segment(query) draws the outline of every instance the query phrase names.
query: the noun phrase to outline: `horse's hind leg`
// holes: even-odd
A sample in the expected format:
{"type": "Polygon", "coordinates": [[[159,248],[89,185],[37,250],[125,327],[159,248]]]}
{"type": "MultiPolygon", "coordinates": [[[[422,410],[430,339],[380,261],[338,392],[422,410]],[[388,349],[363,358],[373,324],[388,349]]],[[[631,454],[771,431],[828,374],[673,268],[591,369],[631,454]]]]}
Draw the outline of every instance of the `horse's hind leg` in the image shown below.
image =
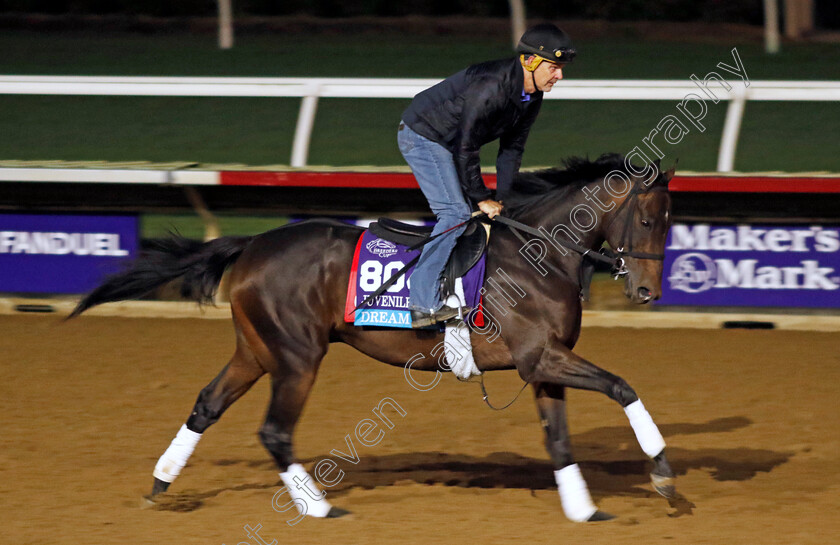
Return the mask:
{"type": "Polygon", "coordinates": [[[224,411],[248,390],[265,372],[246,348],[240,345],[230,362],[223,369],[200,393],[191,414],[168,448],[160,458],[155,467],[153,489],[150,497],[167,490],[171,483],[176,479],[187,462],[204,431],[219,420],[224,411]]]}
{"type": "Polygon", "coordinates": [[[546,446],[555,468],[555,476],[564,512],[569,519],[576,522],[589,522],[609,520],[615,516],[598,510],[592,500],[585,482],[571,452],[571,443],[566,419],[565,396],[565,387],[548,383],[534,383],[534,388],[541,424],[544,428],[546,446]]]}
{"type": "MultiPolygon", "coordinates": [[[[326,492],[321,491],[302,465],[295,462],[292,437],[294,429],[315,379],[318,364],[325,353],[325,349],[318,354],[311,354],[305,359],[315,361],[314,365],[301,366],[292,364],[287,358],[282,367],[272,379],[272,394],[266,418],[259,434],[263,444],[273,457],[280,471],[280,475],[288,492],[300,514],[323,518],[336,518],[348,512],[332,506],[325,498],[326,492]]],[[[302,355],[298,352],[293,360],[302,355]]]]}

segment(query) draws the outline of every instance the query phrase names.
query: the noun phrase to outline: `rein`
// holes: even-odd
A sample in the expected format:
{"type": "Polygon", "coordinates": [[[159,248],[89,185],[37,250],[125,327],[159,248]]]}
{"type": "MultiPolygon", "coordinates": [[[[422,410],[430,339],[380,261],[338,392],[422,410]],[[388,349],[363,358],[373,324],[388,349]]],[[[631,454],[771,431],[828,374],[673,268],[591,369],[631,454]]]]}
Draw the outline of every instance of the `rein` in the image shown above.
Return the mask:
{"type": "Polygon", "coordinates": [[[515,402],[516,402],[525,389],[530,383],[525,382],[517,393],[510,402],[501,407],[497,407],[492,404],[489,399],[489,395],[484,384],[484,373],[480,373],[478,381],[470,379],[464,379],[458,378],[459,381],[469,383],[479,383],[483,396],[482,398],[489,408],[496,411],[504,410],[511,406],[515,402]]]}
{"type": "Polygon", "coordinates": [[[524,243],[528,241],[518,232],[521,231],[530,234],[542,239],[555,242],[565,247],[591,259],[614,266],[617,260],[601,253],[597,252],[573,242],[563,239],[559,240],[553,239],[547,236],[542,232],[518,221],[502,216],[497,216],[491,220],[500,223],[509,227],[514,234],[524,243]]]}

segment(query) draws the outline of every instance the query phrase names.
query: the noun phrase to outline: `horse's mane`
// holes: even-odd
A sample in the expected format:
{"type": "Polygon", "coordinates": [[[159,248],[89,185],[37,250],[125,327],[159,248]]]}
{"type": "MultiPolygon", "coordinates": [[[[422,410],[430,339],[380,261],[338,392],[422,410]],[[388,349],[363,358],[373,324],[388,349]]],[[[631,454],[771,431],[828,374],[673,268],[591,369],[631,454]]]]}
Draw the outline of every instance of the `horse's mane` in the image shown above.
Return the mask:
{"type": "Polygon", "coordinates": [[[562,161],[565,168],[554,168],[531,172],[519,173],[515,178],[510,192],[504,202],[505,207],[512,210],[526,208],[545,197],[549,192],[560,191],[567,192],[600,178],[615,170],[627,173],[624,156],[617,153],[610,153],[602,155],[593,161],[587,158],[571,157],[562,161]]]}

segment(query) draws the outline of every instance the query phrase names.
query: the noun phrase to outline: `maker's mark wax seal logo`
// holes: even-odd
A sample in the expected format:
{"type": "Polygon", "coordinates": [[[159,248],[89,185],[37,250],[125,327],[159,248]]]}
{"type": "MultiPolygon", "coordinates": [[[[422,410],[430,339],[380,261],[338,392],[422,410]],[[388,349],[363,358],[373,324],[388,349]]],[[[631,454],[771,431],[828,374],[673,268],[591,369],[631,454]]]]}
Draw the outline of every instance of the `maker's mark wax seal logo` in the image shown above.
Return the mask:
{"type": "Polygon", "coordinates": [[[706,255],[701,253],[688,253],[680,256],[673,262],[668,280],[672,289],[692,293],[704,292],[714,286],[716,277],[716,267],[714,261],[706,255]]]}

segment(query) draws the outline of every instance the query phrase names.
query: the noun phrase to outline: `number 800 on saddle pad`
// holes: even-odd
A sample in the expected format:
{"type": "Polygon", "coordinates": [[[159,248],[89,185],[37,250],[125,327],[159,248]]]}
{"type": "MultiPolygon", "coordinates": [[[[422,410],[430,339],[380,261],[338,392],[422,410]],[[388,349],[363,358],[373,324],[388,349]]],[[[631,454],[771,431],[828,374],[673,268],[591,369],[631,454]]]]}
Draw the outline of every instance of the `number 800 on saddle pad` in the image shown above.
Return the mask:
{"type": "MultiPolygon", "coordinates": [[[[413,259],[421,254],[419,250],[408,251],[409,246],[379,237],[373,231],[386,232],[375,224],[363,232],[357,243],[351,268],[345,310],[345,320],[359,326],[373,326],[399,328],[412,328],[409,305],[410,287],[410,277],[414,269],[413,265],[386,290],[356,310],[357,306],[364,301],[384,283],[413,259]]],[[[485,236],[483,227],[476,225],[460,238],[453,253],[454,260],[461,256],[460,268],[469,267],[466,272],[456,270],[451,264],[447,266],[446,274],[460,273],[464,296],[461,304],[477,309],[484,277],[484,245],[479,242],[485,236]],[[471,258],[463,259],[467,254],[476,254],[471,258]],[[471,242],[467,233],[473,233],[471,242]]],[[[404,235],[391,237],[413,244],[422,240],[425,235],[404,235]]]]}

